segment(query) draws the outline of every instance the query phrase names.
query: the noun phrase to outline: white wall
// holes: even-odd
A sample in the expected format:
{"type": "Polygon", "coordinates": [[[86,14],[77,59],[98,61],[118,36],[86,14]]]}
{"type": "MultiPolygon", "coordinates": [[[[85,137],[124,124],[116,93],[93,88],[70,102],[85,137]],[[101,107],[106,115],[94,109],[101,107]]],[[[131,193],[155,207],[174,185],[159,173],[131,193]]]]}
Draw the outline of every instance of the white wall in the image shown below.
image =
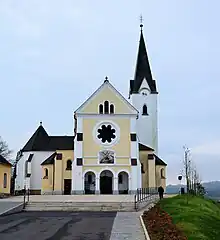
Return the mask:
{"type": "Polygon", "coordinates": [[[28,158],[31,153],[34,154],[32,159],[31,162],[31,170],[30,185],[30,189],[41,189],[42,182],[41,184],[42,176],[42,168],[41,163],[49,157],[49,156],[53,154],[53,152],[51,151],[49,152],[45,151],[39,152],[23,152],[23,156],[20,159],[17,164],[17,175],[15,183],[15,190],[20,190],[24,188],[25,180],[25,163],[28,159],[28,158]]]}
{"type": "Polygon", "coordinates": [[[157,154],[158,148],[157,117],[157,94],[151,94],[149,90],[149,87],[146,81],[147,80],[144,80],[140,88],[140,89],[144,89],[147,93],[147,95],[142,95],[141,90],[139,94],[132,94],[131,96],[131,100],[133,105],[139,112],[139,117],[137,120],[137,133],[139,141],[145,145],[146,145],[155,149],[155,153],[157,154]],[[142,110],[145,103],[147,105],[148,115],[142,115],[142,110]]]}

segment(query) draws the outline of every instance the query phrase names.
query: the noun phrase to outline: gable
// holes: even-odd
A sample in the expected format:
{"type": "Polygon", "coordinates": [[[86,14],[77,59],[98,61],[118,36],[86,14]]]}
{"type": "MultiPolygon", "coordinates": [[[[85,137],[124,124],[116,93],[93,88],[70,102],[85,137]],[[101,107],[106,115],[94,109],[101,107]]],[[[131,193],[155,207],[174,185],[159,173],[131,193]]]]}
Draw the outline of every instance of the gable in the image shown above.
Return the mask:
{"type": "Polygon", "coordinates": [[[138,112],[121,94],[107,81],[106,81],[89,97],[76,111],[77,114],[99,114],[99,108],[100,104],[104,105],[104,102],[107,101],[109,102],[109,107],[112,103],[114,106],[114,113],[117,114],[134,114],[134,115],[138,114],[138,112]]]}

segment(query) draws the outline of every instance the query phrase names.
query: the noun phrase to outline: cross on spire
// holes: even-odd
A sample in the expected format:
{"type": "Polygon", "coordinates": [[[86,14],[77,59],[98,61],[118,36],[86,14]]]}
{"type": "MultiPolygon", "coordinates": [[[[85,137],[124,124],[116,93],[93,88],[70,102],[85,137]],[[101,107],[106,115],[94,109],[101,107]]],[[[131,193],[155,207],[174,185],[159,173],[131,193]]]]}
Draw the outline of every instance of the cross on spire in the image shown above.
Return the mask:
{"type": "Polygon", "coordinates": [[[140,25],[142,31],[143,25],[143,17],[141,13],[140,18],[140,25]]]}

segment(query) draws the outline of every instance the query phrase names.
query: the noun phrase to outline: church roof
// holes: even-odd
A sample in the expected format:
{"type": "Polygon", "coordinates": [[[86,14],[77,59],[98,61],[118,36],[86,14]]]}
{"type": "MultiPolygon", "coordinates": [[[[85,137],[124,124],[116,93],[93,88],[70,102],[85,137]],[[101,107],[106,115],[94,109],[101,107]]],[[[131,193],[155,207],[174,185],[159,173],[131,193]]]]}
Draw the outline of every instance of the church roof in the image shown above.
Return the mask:
{"type": "Polygon", "coordinates": [[[56,153],[57,152],[54,153],[50,156],[44,161],[41,163],[41,165],[54,164],[56,153]]]}
{"type": "Polygon", "coordinates": [[[49,136],[46,131],[42,125],[41,124],[32,136],[25,145],[22,150],[23,152],[34,151],[46,151],[65,150],[72,150],[74,147],[74,137],[72,136],[49,136]]]}
{"type": "Polygon", "coordinates": [[[155,164],[158,165],[167,166],[167,164],[155,154],[154,153],[155,159],[155,164]]]}
{"type": "Polygon", "coordinates": [[[7,161],[1,154],[0,157],[0,164],[11,165],[13,165],[8,161],[7,161]]]}
{"type": "Polygon", "coordinates": [[[152,151],[154,151],[154,149],[143,144],[139,143],[139,150],[152,151]]]}
{"type": "MultiPolygon", "coordinates": [[[[152,93],[157,93],[156,83],[154,79],[153,81],[151,70],[147,52],[145,43],[142,28],[141,31],[139,45],[137,60],[135,73],[134,80],[130,80],[130,94],[138,92],[143,80],[146,79],[152,93]]],[[[141,29],[142,27],[144,25],[141,25],[141,29]]]]}

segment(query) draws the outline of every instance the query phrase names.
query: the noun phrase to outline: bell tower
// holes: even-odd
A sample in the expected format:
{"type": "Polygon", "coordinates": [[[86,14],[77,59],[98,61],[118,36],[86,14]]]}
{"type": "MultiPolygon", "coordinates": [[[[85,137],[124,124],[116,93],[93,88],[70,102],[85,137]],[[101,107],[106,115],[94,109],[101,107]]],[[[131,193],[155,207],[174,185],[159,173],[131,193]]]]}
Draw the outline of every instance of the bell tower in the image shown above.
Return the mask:
{"type": "Polygon", "coordinates": [[[143,25],[141,22],[140,29],[141,27],[140,36],[139,47],[138,52],[134,80],[130,80],[129,98],[131,98],[132,105],[139,111],[139,116],[137,120],[137,135],[139,142],[150,147],[154,149],[157,155],[158,149],[158,141],[157,104],[157,97],[158,93],[156,85],[156,81],[153,79],[149,62],[145,43],[143,33],[143,25]]]}

